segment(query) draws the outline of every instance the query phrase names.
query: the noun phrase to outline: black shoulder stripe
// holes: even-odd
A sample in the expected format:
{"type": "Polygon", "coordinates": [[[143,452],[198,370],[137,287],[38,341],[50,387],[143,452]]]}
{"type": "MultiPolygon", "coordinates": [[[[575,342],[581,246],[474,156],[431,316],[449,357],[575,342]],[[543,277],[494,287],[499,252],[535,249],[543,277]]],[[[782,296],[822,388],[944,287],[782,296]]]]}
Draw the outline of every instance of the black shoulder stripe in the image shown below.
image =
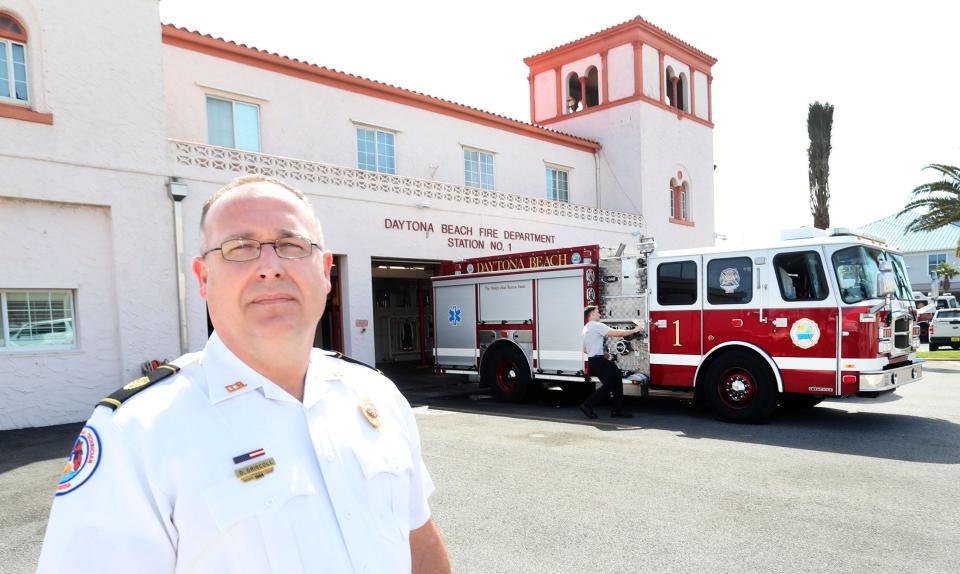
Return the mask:
{"type": "Polygon", "coordinates": [[[347,356],[342,354],[343,353],[336,352],[335,356],[340,359],[350,363],[357,364],[373,370],[383,375],[382,371],[373,366],[347,356]]]}
{"type": "Polygon", "coordinates": [[[149,387],[155,383],[168,377],[174,374],[180,370],[176,365],[163,364],[145,376],[135,380],[127,384],[99,402],[97,406],[105,406],[115,411],[120,405],[131,397],[149,387]]]}

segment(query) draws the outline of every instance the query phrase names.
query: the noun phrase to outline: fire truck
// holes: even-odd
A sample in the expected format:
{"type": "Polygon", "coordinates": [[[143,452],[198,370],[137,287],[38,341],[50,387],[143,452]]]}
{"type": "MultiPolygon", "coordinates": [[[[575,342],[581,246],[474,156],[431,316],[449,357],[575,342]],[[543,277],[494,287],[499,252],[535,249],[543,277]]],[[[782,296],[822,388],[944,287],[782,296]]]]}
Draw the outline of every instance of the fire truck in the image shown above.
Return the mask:
{"type": "Polygon", "coordinates": [[[435,329],[434,353],[436,372],[477,375],[499,400],[517,402],[533,398],[543,386],[556,386],[583,396],[593,391],[598,380],[591,376],[582,347],[583,310],[586,305],[598,305],[603,322],[615,330],[644,325],[646,336],[606,338],[606,352],[622,371],[625,395],[678,394],[706,404],[718,419],[737,422],[768,421],[779,405],[810,408],[826,398],[881,395],[922,378],[922,361],[916,358],[920,334],[903,256],[879,238],[848,229],[784,231],[781,241],[758,247],[722,247],[677,251],[657,251],[652,240],[643,240],[634,248],[591,245],[444,262],[433,281],[435,329]]]}

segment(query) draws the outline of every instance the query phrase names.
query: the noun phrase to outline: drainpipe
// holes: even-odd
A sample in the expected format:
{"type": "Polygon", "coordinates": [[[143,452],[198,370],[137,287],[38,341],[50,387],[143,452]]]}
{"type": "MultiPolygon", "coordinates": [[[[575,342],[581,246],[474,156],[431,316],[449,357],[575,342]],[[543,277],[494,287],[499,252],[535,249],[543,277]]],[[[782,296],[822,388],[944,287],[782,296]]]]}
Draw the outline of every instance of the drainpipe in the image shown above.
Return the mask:
{"type": "Polygon", "coordinates": [[[172,177],[166,184],[167,192],[173,203],[175,246],[175,257],[177,281],[180,349],[181,354],[186,354],[189,350],[187,327],[185,295],[185,280],[182,263],[183,257],[183,230],[182,201],[188,196],[188,186],[172,177]]]}
{"type": "Polygon", "coordinates": [[[598,209],[601,208],[601,201],[600,178],[600,162],[599,158],[600,150],[596,150],[594,154],[595,164],[595,204],[598,209]]]}

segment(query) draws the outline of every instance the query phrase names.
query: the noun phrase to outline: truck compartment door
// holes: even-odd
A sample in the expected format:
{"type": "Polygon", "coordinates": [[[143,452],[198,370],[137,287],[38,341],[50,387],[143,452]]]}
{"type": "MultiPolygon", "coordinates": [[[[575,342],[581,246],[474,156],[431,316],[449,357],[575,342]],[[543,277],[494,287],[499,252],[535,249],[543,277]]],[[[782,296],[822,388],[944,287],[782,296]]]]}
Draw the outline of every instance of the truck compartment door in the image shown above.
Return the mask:
{"type": "Polygon", "coordinates": [[[476,288],[475,284],[446,286],[439,284],[434,287],[435,319],[436,362],[438,366],[476,368],[478,354],[477,337],[476,288]]]}
{"type": "Polygon", "coordinates": [[[537,307],[536,311],[537,347],[535,354],[538,368],[549,374],[559,371],[570,372],[578,372],[584,369],[584,356],[582,350],[582,340],[584,297],[584,278],[581,270],[576,270],[576,275],[544,279],[539,279],[537,283],[537,307]]]}

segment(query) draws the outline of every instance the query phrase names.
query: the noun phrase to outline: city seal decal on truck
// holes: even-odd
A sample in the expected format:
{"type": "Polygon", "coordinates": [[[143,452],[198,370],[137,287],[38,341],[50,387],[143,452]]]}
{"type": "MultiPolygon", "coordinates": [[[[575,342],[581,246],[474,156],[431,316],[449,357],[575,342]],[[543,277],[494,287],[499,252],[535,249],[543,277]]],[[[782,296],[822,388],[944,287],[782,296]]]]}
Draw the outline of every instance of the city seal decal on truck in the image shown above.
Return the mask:
{"type": "Polygon", "coordinates": [[[791,341],[798,347],[802,349],[808,349],[816,345],[820,337],[820,329],[815,321],[805,318],[797,320],[791,327],[790,332],[791,341]]]}
{"type": "Polygon", "coordinates": [[[739,288],[740,284],[740,276],[738,270],[735,268],[725,268],[720,272],[719,281],[719,285],[726,294],[731,294],[739,288]]]}
{"type": "Polygon", "coordinates": [[[56,496],[64,495],[77,489],[93,475],[99,464],[101,457],[101,442],[95,429],[88,425],[82,429],[68,457],[56,490],[56,496]]]}
{"type": "Polygon", "coordinates": [[[453,326],[457,326],[462,322],[461,315],[461,310],[458,305],[454,305],[449,308],[448,313],[448,323],[453,326]]]}

